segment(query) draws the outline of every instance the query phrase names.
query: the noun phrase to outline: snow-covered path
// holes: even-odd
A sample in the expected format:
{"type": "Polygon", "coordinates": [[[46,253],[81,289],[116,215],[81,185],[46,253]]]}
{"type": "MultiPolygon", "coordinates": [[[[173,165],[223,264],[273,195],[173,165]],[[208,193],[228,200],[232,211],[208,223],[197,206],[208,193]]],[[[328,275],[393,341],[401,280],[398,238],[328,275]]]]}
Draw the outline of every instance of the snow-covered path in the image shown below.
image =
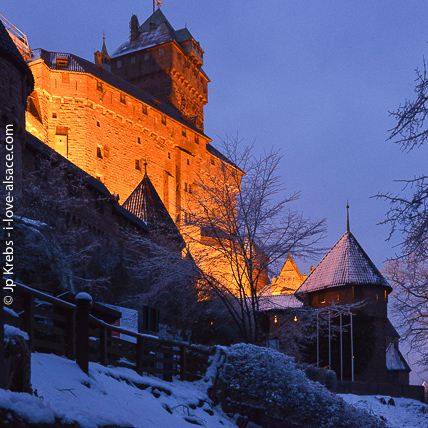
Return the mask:
{"type": "Polygon", "coordinates": [[[401,398],[393,398],[395,405],[382,404],[381,397],[385,398],[386,403],[389,401],[390,397],[386,396],[362,396],[350,394],[339,394],[346,401],[358,407],[380,416],[383,416],[384,420],[392,427],[424,428],[428,428],[428,406],[416,400],[401,398]]]}

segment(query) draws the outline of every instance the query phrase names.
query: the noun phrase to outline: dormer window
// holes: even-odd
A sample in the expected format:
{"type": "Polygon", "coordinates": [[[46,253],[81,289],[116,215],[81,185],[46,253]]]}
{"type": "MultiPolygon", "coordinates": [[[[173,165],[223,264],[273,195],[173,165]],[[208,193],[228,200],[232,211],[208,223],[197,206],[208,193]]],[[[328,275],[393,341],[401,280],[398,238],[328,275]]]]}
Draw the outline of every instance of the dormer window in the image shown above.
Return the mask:
{"type": "Polygon", "coordinates": [[[56,57],[56,63],[57,67],[62,69],[67,68],[68,64],[68,57],[56,57]]]}
{"type": "Polygon", "coordinates": [[[148,114],[147,106],[146,105],[142,105],[142,113],[146,115],[148,114]]]}
{"type": "Polygon", "coordinates": [[[182,136],[186,137],[187,133],[186,130],[187,129],[183,127],[182,130],[182,136]]]}
{"type": "Polygon", "coordinates": [[[122,94],[121,92],[120,97],[120,102],[126,105],[126,99],[125,94],[122,94]]]}

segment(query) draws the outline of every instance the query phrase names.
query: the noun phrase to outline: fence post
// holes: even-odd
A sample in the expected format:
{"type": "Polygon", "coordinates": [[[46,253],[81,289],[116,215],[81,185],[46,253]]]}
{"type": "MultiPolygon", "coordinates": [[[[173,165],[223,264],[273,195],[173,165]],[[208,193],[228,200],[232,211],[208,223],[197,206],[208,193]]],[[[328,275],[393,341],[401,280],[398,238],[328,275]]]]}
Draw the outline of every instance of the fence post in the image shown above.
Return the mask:
{"type": "Polygon", "coordinates": [[[23,322],[23,327],[24,331],[28,334],[29,338],[28,345],[31,353],[35,351],[34,339],[35,327],[35,322],[34,309],[35,307],[33,294],[27,292],[24,296],[23,307],[24,311],[23,322]]]}
{"type": "Polygon", "coordinates": [[[180,348],[180,380],[183,381],[187,380],[187,358],[186,349],[184,345],[181,345],[180,348]]]}
{"type": "Polygon", "coordinates": [[[89,356],[89,316],[92,303],[92,297],[87,293],[81,292],[76,295],[75,300],[77,309],[76,314],[76,361],[82,371],[88,374],[89,356]]]}
{"type": "Polygon", "coordinates": [[[100,335],[100,364],[106,366],[107,364],[107,329],[104,325],[99,327],[100,335]]]}
{"type": "Polygon", "coordinates": [[[144,339],[140,337],[137,338],[136,349],[136,362],[137,374],[142,375],[144,371],[144,339]]]}
{"type": "Polygon", "coordinates": [[[75,310],[73,309],[68,310],[66,325],[66,358],[73,360],[76,358],[76,341],[75,334],[76,328],[75,324],[76,320],[75,315],[75,310]]]}

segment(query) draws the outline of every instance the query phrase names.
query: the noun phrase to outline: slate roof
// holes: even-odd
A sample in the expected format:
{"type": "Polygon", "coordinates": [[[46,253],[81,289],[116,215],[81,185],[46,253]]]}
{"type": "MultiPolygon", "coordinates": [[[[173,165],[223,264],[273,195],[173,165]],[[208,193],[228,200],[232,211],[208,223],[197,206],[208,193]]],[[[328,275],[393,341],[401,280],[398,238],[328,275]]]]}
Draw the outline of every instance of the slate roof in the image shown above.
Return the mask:
{"type": "Polygon", "coordinates": [[[123,204],[123,207],[139,218],[152,229],[158,229],[167,231],[172,234],[171,238],[175,241],[181,244],[184,248],[185,244],[184,240],[176,225],[170,216],[166,208],[146,173],[142,180],[123,204]]]}
{"type": "Polygon", "coordinates": [[[260,311],[279,310],[294,308],[299,308],[303,306],[303,303],[299,300],[298,300],[294,294],[290,293],[290,294],[275,295],[267,296],[259,296],[259,305],[260,311]]]}
{"type": "Polygon", "coordinates": [[[388,318],[387,320],[386,331],[385,336],[392,337],[400,337],[399,333],[398,333],[388,318]]]}
{"type": "Polygon", "coordinates": [[[28,80],[28,93],[32,93],[34,86],[34,78],[31,71],[17,48],[9,35],[8,31],[6,29],[1,20],[0,21],[0,56],[10,61],[27,76],[28,80]]]}
{"type": "Polygon", "coordinates": [[[380,285],[385,287],[391,292],[391,287],[362,248],[350,231],[346,231],[342,236],[318,264],[296,292],[297,296],[324,289],[350,285],[380,285]]]}
{"type": "Polygon", "coordinates": [[[387,370],[389,371],[402,370],[410,372],[411,370],[409,366],[401,353],[394,343],[390,343],[386,351],[386,360],[387,370]]]}
{"type": "Polygon", "coordinates": [[[163,103],[159,105],[155,105],[155,98],[132,84],[104,69],[96,67],[94,63],[88,61],[73,54],[47,51],[43,49],[35,49],[33,57],[31,61],[42,59],[49,68],[56,70],[61,70],[77,72],[88,73],[114,87],[139,100],[173,119],[203,136],[209,138],[195,126],[187,121],[179,112],[163,103]],[[68,64],[65,68],[56,64],[56,57],[68,58],[68,64]]]}
{"type": "Polygon", "coordinates": [[[112,57],[117,57],[126,54],[175,41],[179,43],[193,38],[190,32],[185,28],[175,31],[174,29],[160,9],[157,9],[139,28],[140,33],[137,39],[132,41],[130,39],[124,43],[113,53],[112,57]]]}
{"type": "Polygon", "coordinates": [[[244,174],[245,176],[245,172],[240,169],[236,164],[231,161],[224,155],[212,145],[209,143],[207,143],[206,147],[207,151],[221,160],[226,163],[227,163],[244,174]]]}

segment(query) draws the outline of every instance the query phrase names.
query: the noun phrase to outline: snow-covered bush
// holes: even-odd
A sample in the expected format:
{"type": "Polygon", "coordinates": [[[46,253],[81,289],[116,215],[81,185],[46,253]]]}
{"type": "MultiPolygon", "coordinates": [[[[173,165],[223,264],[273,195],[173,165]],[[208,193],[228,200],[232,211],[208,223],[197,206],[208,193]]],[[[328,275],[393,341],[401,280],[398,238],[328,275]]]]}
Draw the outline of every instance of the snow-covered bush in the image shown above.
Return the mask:
{"type": "Polygon", "coordinates": [[[357,409],[329,391],[319,383],[310,381],[302,370],[298,369],[292,358],[273,350],[246,344],[237,344],[226,349],[226,359],[219,372],[221,393],[224,409],[229,412],[236,412],[248,415],[255,423],[272,428],[285,426],[290,427],[366,427],[386,427],[382,421],[366,412],[357,409]]]}

